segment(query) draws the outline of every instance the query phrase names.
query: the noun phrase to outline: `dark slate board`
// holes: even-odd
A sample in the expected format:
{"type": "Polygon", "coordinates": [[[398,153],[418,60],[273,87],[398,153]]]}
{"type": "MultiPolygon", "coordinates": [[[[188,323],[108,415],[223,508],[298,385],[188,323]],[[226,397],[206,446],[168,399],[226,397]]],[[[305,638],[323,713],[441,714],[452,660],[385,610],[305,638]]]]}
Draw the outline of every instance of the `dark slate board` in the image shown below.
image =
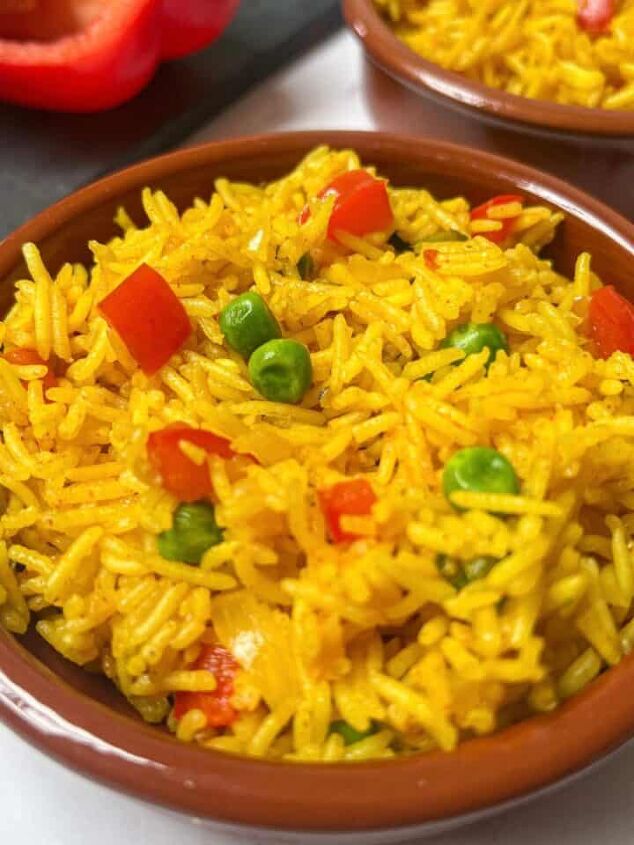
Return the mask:
{"type": "Polygon", "coordinates": [[[236,19],[220,40],[202,53],[163,66],[150,86],[135,100],[113,111],[96,115],[65,115],[37,112],[0,104],[0,238],[40,210],[78,187],[120,167],[166,150],[181,142],[252,86],[336,29],[341,24],[338,0],[243,0],[236,19]]]}

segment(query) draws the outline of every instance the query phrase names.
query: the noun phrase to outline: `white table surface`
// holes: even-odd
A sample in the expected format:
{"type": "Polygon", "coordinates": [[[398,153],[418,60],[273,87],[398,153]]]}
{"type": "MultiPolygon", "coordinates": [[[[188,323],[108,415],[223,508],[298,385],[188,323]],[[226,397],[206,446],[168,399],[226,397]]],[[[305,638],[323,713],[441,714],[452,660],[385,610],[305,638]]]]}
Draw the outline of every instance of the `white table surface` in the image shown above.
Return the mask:
{"type": "MultiPolygon", "coordinates": [[[[235,845],[236,840],[204,830],[187,819],[169,815],[99,787],[51,762],[0,725],[0,844],[14,845],[184,845],[235,845]]],[[[361,86],[362,62],[359,48],[351,36],[342,32],[292,66],[265,82],[192,138],[192,142],[275,130],[332,128],[379,129],[366,106],[361,86]]],[[[557,793],[499,817],[433,840],[434,845],[592,845],[631,845],[634,841],[634,745],[629,745],[592,774],[557,793]]],[[[240,845],[254,845],[254,838],[246,836],[240,845]]]]}

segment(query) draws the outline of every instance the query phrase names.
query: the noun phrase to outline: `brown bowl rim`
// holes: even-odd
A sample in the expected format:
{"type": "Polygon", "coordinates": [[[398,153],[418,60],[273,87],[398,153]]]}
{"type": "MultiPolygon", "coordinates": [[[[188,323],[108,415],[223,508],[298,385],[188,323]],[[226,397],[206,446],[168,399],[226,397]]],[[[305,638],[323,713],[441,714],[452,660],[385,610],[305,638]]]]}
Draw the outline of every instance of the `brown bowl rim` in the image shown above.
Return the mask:
{"type": "MultiPolygon", "coordinates": [[[[579,771],[634,735],[634,654],[602,675],[583,692],[551,714],[537,716],[494,735],[464,742],[453,754],[438,752],[398,760],[349,764],[301,764],[248,759],[185,745],[154,728],[136,723],[74,689],[33,657],[18,641],[0,629],[0,718],[36,747],[84,775],[135,796],[189,814],[226,823],[291,831],[344,832],[414,826],[458,817],[524,797],[579,771]]],[[[45,210],[0,243],[0,280],[8,276],[20,260],[20,243],[41,240],[81,214],[127,192],[196,167],[267,157],[273,162],[281,155],[298,157],[318,144],[356,148],[368,163],[381,151],[395,161],[409,160],[431,168],[455,168],[460,175],[493,173],[496,180],[527,192],[593,224],[634,261],[634,225],[598,201],[554,177],[507,159],[444,142],[382,133],[327,131],[288,133],[212,143],[151,159],[104,178],[45,210]]]]}
{"type": "Polygon", "coordinates": [[[390,75],[418,93],[433,94],[452,101],[454,105],[485,112],[497,121],[511,121],[516,124],[527,124],[547,129],[601,136],[634,136],[634,110],[615,111],[562,104],[541,100],[534,100],[505,92],[468,79],[461,74],[444,69],[418,55],[398,38],[381,17],[371,0],[342,0],[344,16],[349,26],[361,41],[365,49],[377,64],[390,75]]]}

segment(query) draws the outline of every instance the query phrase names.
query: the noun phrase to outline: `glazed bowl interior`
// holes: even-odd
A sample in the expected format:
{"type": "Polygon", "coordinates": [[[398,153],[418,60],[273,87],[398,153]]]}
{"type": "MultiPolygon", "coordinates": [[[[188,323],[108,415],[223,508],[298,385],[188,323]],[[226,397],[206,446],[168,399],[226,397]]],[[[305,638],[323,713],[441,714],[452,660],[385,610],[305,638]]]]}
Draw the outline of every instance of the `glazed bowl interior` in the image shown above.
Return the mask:
{"type": "Polygon", "coordinates": [[[571,136],[584,137],[589,140],[593,137],[634,137],[634,110],[619,110],[593,109],[522,97],[471,80],[461,74],[444,69],[418,55],[397,37],[375,7],[373,0],[343,0],[344,15],[349,25],[359,38],[371,59],[392,77],[418,93],[441,101],[448,105],[479,115],[482,119],[526,132],[553,135],[564,139],[571,136]]]}
{"type": "MultiPolygon", "coordinates": [[[[31,632],[19,642],[0,630],[0,717],[37,747],[91,777],[139,797],[185,812],[231,824],[316,832],[343,832],[400,829],[423,831],[436,821],[461,817],[526,795],[579,771],[625,741],[634,733],[634,657],[627,658],[551,715],[536,717],[491,737],[469,740],[451,755],[439,752],[391,761],[320,765],[257,761],[183,745],[160,729],[143,724],[108,682],[63,660],[31,632]]],[[[321,143],[357,149],[365,163],[373,163],[397,185],[423,185],[441,197],[465,195],[475,204],[495,194],[514,192],[564,210],[566,219],[548,253],[562,272],[571,274],[578,252],[590,250],[596,272],[634,299],[634,226],[594,200],[554,178],[503,159],[439,142],[377,134],[325,132],[290,134],[212,144],[154,159],[102,180],[45,211],[0,244],[0,307],[6,311],[12,300],[12,282],[25,274],[20,252],[22,241],[36,241],[52,271],[66,261],[88,260],[87,240],[106,240],[114,234],[113,214],[122,203],[139,223],[143,219],[139,191],[146,185],[165,190],[182,209],[198,196],[208,199],[217,176],[259,182],[284,175],[311,148],[321,143]]]]}

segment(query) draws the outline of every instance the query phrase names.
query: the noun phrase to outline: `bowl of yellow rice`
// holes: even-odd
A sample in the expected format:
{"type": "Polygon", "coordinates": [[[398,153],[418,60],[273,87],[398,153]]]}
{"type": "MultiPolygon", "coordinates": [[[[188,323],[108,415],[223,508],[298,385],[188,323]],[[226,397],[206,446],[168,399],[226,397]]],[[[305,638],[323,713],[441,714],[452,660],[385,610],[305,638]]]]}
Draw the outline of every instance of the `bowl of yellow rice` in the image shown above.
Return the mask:
{"type": "Polygon", "coordinates": [[[0,717],[38,747],[87,775],[146,800],[227,825],[321,834],[346,842],[375,830],[377,842],[434,830],[563,781],[629,739],[634,730],[634,557],[634,305],[634,227],[614,212],[557,179],[500,158],[443,143],[379,134],[325,132],[281,135],[212,144],[150,160],[89,186],[38,216],[0,244],[2,308],[0,374],[0,717]]]}
{"type": "Polygon", "coordinates": [[[370,58],[392,77],[418,93],[494,123],[521,130],[566,136],[604,137],[634,136],[634,3],[630,0],[461,0],[344,0],[344,10],[348,23],[360,39],[370,58]]]}

